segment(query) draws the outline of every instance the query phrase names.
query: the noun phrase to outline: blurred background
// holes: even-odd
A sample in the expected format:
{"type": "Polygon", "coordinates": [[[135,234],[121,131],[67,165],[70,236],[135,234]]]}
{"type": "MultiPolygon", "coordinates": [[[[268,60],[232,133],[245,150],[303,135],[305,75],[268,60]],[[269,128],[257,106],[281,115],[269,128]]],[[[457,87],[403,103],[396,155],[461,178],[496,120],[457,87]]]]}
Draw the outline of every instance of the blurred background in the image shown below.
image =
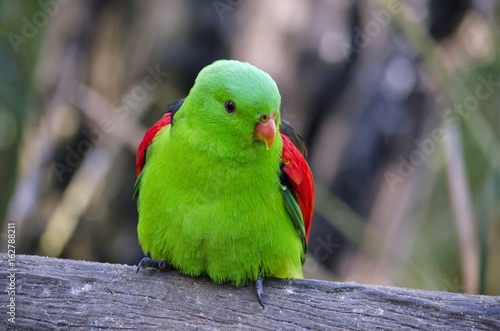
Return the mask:
{"type": "Polygon", "coordinates": [[[309,160],[316,184],[315,213],[304,270],[306,278],[311,278],[448,291],[500,295],[500,37],[499,32],[500,6],[495,0],[389,1],[306,0],[122,1],[39,0],[41,1],[0,1],[0,215],[2,238],[1,251],[6,251],[7,223],[16,223],[16,254],[30,254],[115,263],[137,264],[143,256],[136,235],[137,213],[132,194],[135,177],[135,153],[145,131],[161,117],[164,106],[187,95],[199,70],[215,60],[225,58],[246,61],[269,73],[276,81],[282,95],[284,115],[303,136],[309,148],[309,160]]]}

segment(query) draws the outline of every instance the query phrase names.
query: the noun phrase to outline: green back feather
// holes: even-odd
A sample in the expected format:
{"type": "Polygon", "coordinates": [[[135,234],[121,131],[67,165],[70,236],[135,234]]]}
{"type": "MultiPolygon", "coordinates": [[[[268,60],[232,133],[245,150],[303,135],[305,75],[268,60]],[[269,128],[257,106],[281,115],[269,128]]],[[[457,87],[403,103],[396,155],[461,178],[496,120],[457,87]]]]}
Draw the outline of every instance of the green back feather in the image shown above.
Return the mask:
{"type": "Polygon", "coordinates": [[[288,185],[286,186],[282,184],[280,187],[283,193],[283,197],[285,201],[285,206],[287,210],[293,224],[296,229],[299,236],[302,244],[303,252],[306,253],[307,249],[306,235],[305,230],[303,215],[292,188],[288,185]]]}
{"type": "Polygon", "coordinates": [[[143,172],[141,171],[134,184],[133,193],[133,199],[137,199],[139,195],[139,191],[140,183],[142,178],[143,172]]]}

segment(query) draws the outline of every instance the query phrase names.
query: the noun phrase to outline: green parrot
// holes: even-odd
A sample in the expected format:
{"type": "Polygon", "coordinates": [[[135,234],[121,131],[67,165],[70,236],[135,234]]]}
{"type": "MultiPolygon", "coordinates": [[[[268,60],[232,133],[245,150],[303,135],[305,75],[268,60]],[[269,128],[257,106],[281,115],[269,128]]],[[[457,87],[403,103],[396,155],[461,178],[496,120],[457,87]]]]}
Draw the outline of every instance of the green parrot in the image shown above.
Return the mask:
{"type": "Polygon", "coordinates": [[[258,299],[262,306],[262,282],[265,277],[287,278],[303,278],[302,268],[312,219],[314,196],[313,178],[305,157],[305,144],[289,124],[282,120],[280,110],[281,98],[276,84],[270,75],[247,63],[231,60],[219,60],[204,68],[199,74],[188,96],[168,106],[165,114],[146,134],[137,151],[137,178],[134,190],[139,212],[138,237],[145,255],[151,254],[139,263],[138,272],[141,268],[176,269],[189,276],[207,276],[217,283],[227,282],[239,287],[255,280],[258,299]]]}

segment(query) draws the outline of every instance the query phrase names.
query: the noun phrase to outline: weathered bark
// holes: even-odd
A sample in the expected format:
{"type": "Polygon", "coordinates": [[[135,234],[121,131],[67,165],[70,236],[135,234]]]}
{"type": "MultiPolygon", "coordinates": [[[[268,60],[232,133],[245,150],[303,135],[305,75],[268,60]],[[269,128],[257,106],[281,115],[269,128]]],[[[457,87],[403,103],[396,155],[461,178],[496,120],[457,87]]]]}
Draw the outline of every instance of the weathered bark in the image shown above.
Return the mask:
{"type": "Polygon", "coordinates": [[[11,298],[5,289],[9,287],[10,281],[6,254],[1,254],[2,262],[1,281],[2,291],[0,295],[3,312],[0,319],[0,329],[8,328],[41,330],[46,329],[166,329],[254,328],[271,329],[329,329],[333,328],[356,329],[477,329],[500,330],[500,297],[483,296],[376,286],[308,280],[289,280],[268,279],[264,281],[263,303],[267,306],[263,310],[257,300],[253,284],[242,288],[235,288],[228,284],[216,284],[206,278],[191,278],[176,272],[161,272],[154,270],[142,270],[138,275],[134,266],[108,264],[21,255],[16,256],[15,289],[15,325],[8,321],[7,304],[11,298]]]}

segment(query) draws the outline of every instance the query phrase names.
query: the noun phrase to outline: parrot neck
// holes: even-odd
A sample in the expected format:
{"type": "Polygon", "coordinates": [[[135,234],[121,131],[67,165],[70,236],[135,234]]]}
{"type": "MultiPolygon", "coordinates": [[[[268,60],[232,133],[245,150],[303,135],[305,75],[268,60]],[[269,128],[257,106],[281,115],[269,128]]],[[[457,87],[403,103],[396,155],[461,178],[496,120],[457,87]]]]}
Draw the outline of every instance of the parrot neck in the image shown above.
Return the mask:
{"type": "Polygon", "coordinates": [[[254,140],[252,136],[248,141],[240,142],[230,137],[223,139],[215,139],[204,132],[200,132],[189,127],[186,121],[179,121],[172,127],[171,134],[172,139],[178,144],[185,145],[186,149],[190,149],[197,152],[200,152],[217,160],[225,160],[243,162],[251,162],[260,159],[267,159],[271,162],[275,160],[278,165],[281,157],[281,151],[283,144],[280,134],[278,134],[272,147],[267,151],[265,144],[254,140]]]}

